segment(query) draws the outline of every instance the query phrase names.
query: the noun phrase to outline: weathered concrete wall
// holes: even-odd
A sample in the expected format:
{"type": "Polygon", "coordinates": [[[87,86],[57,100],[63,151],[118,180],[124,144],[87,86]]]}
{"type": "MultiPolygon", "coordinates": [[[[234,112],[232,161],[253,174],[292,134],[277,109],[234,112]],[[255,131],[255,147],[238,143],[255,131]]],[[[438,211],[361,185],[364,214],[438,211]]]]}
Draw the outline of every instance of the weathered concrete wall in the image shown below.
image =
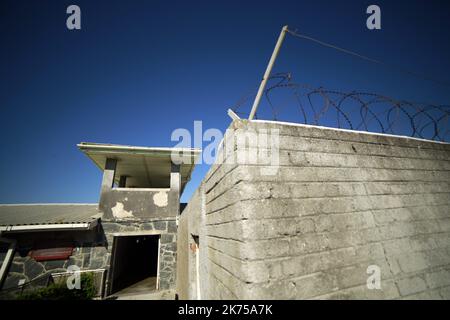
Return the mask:
{"type": "Polygon", "coordinates": [[[170,178],[168,182],[170,188],[149,188],[145,186],[142,188],[115,188],[113,184],[116,168],[117,160],[107,158],[103,175],[99,205],[99,209],[103,214],[103,219],[111,221],[142,220],[171,217],[177,217],[180,212],[180,203],[181,181],[180,166],[175,164],[171,164],[170,178]]]}
{"type": "Polygon", "coordinates": [[[135,190],[131,188],[125,189],[111,189],[103,192],[101,200],[99,204],[99,209],[104,213],[104,219],[121,221],[122,220],[134,220],[139,219],[144,220],[165,217],[175,217],[179,211],[179,192],[174,192],[169,189],[151,190],[135,190]]]}
{"type": "Polygon", "coordinates": [[[184,210],[179,220],[177,246],[177,279],[176,288],[179,299],[199,299],[203,297],[208,297],[207,293],[209,286],[208,239],[205,233],[205,228],[203,206],[204,196],[202,186],[196,190],[190,201],[184,210]],[[200,238],[200,244],[198,248],[196,246],[195,237],[200,238]],[[200,255],[198,261],[196,255],[200,255]]]}
{"type": "Polygon", "coordinates": [[[182,214],[179,220],[178,226],[177,241],[177,255],[176,278],[176,291],[178,295],[179,299],[188,299],[190,296],[189,291],[190,285],[191,287],[189,276],[189,263],[188,259],[189,251],[189,239],[188,218],[188,214],[182,214]]]}
{"type": "MultiPolygon", "coordinates": [[[[202,190],[190,201],[202,203],[200,210],[185,210],[186,218],[200,221],[200,251],[205,253],[205,273],[201,275],[201,298],[220,299],[303,299],[314,298],[337,299],[370,299],[425,298],[450,299],[450,145],[401,137],[344,131],[308,126],[258,122],[234,121],[230,127],[244,131],[279,130],[279,166],[274,175],[263,175],[261,169],[269,166],[242,164],[217,164],[212,167],[202,183],[202,190]],[[377,265],[381,271],[381,289],[368,290],[366,283],[368,278],[367,267],[377,265]]],[[[236,144],[229,157],[243,152],[236,144]]]]}

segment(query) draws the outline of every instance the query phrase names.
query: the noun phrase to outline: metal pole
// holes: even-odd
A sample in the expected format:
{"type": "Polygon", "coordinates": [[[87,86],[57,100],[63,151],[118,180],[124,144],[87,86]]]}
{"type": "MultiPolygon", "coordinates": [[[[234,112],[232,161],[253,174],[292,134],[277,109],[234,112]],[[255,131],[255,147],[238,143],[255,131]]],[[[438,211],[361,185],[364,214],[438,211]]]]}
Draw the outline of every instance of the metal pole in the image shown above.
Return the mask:
{"type": "Polygon", "coordinates": [[[270,77],[271,71],[278,54],[283,41],[287,30],[288,30],[288,26],[287,25],[282,28],[282,29],[275,47],[268,65],[262,80],[258,91],[256,96],[249,116],[249,120],[253,119],[256,113],[259,104],[266,85],[268,78],[270,77]]]}

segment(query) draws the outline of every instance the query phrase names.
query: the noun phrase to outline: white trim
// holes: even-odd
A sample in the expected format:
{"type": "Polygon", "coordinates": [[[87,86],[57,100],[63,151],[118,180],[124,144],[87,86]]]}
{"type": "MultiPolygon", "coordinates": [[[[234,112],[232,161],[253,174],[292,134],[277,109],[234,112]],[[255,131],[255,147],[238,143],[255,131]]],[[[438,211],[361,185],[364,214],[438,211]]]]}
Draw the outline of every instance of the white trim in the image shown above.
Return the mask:
{"type": "Polygon", "coordinates": [[[113,291],[114,277],[114,267],[116,263],[117,256],[116,251],[117,253],[117,237],[113,235],[112,245],[111,250],[111,254],[107,273],[107,278],[105,286],[105,292],[107,296],[113,294],[112,289],[113,291]]]}
{"type": "Polygon", "coordinates": [[[431,140],[413,137],[406,136],[372,132],[355,130],[335,128],[331,127],[319,126],[304,124],[280,121],[264,120],[256,119],[258,120],[252,120],[248,122],[273,124],[277,124],[290,126],[301,127],[311,128],[315,128],[323,130],[328,130],[345,132],[352,133],[367,134],[365,135],[379,136],[392,137],[406,139],[421,141],[426,142],[430,142],[448,145],[450,145],[450,143],[446,142],[431,140]]]}
{"type": "Polygon", "coordinates": [[[159,235],[158,238],[158,251],[157,268],[157,273],[156,286],[156,290],[159,290],[160,288],[160,267],[161,249],[161,235],[159,235]]]}
{"type": "MultiPolygon", "coordinates": [[[[102,272],[106,270],[105,268],[99,268],[95,269],[83,269],[75,272],[79,273],[96,272],[102,272]]],[[[65,271],[67,272],[59,272],[51,273],[52,276],[57,275],[55,276],[71,274],[74,272],[65,271]]]]}
{"type": "Polygon", "coordinates": [[[53,231],[76,230],[89,230],[96,226],[99,220],[95,220],[95,221],[87,223],[79,223],[57,224],[49,224],[27,225],[0,226],[0,231],[5,232],[25,232],[48,231],[53,231]]]}
{"type": "Polygon", "coordinates": [[[167,153],[171,154],[173,152],[178,152],[189,153],[195,156],[201,153],[201,149],[197,148],[182,148],[160,147],[148,147],[130,146],[120,145],[106,144],[96,143],[82,142],[76,145],[80,150],[89,152],[90,151],[111,151],[128,152],[126,153],[133,152],[143,152],[151,154],[158,153],[167,153]]]}
{"type": "Polygon", "coordinates": [[[200,279],[200,261],[199,254],[200,256],[199,248],[200,250],[199,245],[196,244],[198,243],[195,243],[196,247],[196,253],[195,251],[196,259],[196,290],[197,300],[201,300],[200,279]]]}
{"type": "Polygon", "coordinates": [[[9,243],[9,247],[3,262],[0,267],[0,289],[2,288],[4,279],[6,279],[7,272],[10,264],[14,256],[14,253],[16,244],[16,240],[3,238],[0,238],[0,241],[4,242],[9,243]]]}
{"type": "Polygon", "coordinates": [[[11,204],[0,204],[0,208],[2,206],[98,206],[98,204],[96,203],[22,203],[15,203],[11,204]]]}
{"type": "Polygon", "coordinates": [[[156,231],[151,230],[147,231],[137,231],[121,232],[113,233],[111,234],[115,237],[136,236],[147,236],[145,235],[154,236],[159,236],[163,233],[160,231],[156,231]]]}
{"type": "Polygon", "coordinates": [[[131,191],[129,192],[138,191],[150,191],[148,192],[155,191],[153,192],[162,191],[170,191],[170,188],[138,188],[120,187],[115,187],[111,189],[113,190],[111,191],[131,191]]]}

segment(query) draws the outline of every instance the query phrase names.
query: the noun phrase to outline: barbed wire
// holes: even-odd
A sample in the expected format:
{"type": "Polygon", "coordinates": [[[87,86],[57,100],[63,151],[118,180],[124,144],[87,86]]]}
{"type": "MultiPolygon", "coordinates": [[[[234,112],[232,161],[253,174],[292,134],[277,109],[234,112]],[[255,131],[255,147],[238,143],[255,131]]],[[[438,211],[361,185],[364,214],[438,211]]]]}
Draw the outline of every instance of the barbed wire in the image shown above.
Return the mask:
{"type": "MultiPolygon", "coordinates": [[[[435,105],[420,103],[416,103],[395,99],[374,93],[354,91],[346,93],[321,87],[315,88],[308,85],[293,82],[291,73],[278,73],[269,78],[275,83],[264,91],[266,101],[270,108],[269,114],[267,110],[261,110],[264,106],[260,106],[260,112],[256,114],[256,119],[261,113],[265,117],[269,117],[273,120],[282,120],[299,122],[305,124],[332,127],[343,129],[374,132],[415,137],[424,139],[450,142],[450,105],[435,105]]],[[[242,99],[239,103],[231,108],[236,114],[245,116],[249,114],[240,111],[253,95],[242,99]]]]}

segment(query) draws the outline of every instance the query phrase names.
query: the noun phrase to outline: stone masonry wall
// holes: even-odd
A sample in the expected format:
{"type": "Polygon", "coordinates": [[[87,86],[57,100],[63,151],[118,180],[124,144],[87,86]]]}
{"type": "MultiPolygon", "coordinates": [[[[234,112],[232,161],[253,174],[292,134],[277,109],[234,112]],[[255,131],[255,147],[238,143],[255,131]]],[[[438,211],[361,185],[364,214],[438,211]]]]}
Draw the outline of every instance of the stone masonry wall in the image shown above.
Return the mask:
{"type": "Polygon", "coordinates": [[[148,231],[160,234],[160,257],[159,261],[160,289],[166,289],[175,287],[176,249],[176,241],[177,223],[175,217],[150,221],[102,222],[102,230],[87,232],[61,232],[57,237],[54,232],[51,237],[55,245],[60,241],[67,243],[68,239],[76,245],[72,255],[68,260],[59,260],[38,262],[27,255],[34,242],[39,243],[39,237],[47,239],[49,234],[43,233],[36,235],[22,234],[19,238],[18,245],[6,279],[3,287],[4,289],[16,287],[22,278],[26,282],[34,281],[36,285],[44,285],[48,274],[67,271],[68,266],[76,265],[83,270],[92,269],[104,269],[109,270],[113,240],[113,234],[119,232],[123,233],[148,231]],[[42,279],[43,283],[36,281],[36,279],[42,279]]]}
{"type": "Polygon", "coordinates": [[[104,263],[109,268],[110,264],[113,239],[113,233],[125,233],[145,231],[153,231],[157,234],[161,234],[160,237],[159,273],[160,281],[160,289],[167,289],[175,287],[176,275],[176,268],[177,234],[177,223],[175,218],[163,219],[143,222],[139,221],[133,222],[103,222],[103,229],[104,229],[108,245],[104,252],[96,252],[100,256],[104,256],[104,263]]]}
{"type": "Polygon", "coordinates": [[[66,272],[68,266],[72,265],[76,265],[81,268],[88,264],[89,254],[83,251],[83,247],[77,247],[74,249],[74,253],[68,260],[46,261],[38,262],[28,256],[22,256],[17,252],[16,252],[10,267],[3,289],[12,288],[18,286],[20,280],[27,282],[41,278],[43,281],[37,281],[36,285],[45,285],[46,278],[44,275],[60,272],[66,272]]]}
{"type": "Polygon", "coordinates": [[[17,287],[21,280],[27,283],[33,280],[33,286],[41,286],[46,284],[47,276],[52,273],[65,272],[70,265],[75,265],[83,269],[87,269],[96,268],[94,264],[99,264],[94,253],[98,247],[104,246],[104,239],[97,231],[82,231],[80,232],[25,233],[18,234],[14,234],[7,236],[17,240],[17,244],[13,259],[9,268],[7,276],[3,288],[5,289],[17,287]],[[37,262],[27,254],[34,249],[35,244],[41,244],[42,242],[49,243],[50,241],[55,245],[65,246],[69,243],[74,245],[72,256],[69,259],[37,262]]]}
{"type": "MultiPolygon", "coordinates": [[[[194,201],[204,198],[200,213],[204,235],[200,235],[200,251],[206,254],[207,272],[202,276],[208,290],[202,289],[202,298],[219,299],[401,299],[425,298],[450,299],[450,145],[415,139],[298,125],[242,120],[233,122],[230,127],[244,131],[275,129],[279,130],[279,167],[274,175],[262,175],[260,165],[240,164],[217,164],[212,166],[201,186],[202,190],[194,201]],[[367,289],[368,266],[379,266],[381,273],[381,289],[367,289]]],[[[243,150],[235,145],[233,153],[237,154],[243,150]]]]}

